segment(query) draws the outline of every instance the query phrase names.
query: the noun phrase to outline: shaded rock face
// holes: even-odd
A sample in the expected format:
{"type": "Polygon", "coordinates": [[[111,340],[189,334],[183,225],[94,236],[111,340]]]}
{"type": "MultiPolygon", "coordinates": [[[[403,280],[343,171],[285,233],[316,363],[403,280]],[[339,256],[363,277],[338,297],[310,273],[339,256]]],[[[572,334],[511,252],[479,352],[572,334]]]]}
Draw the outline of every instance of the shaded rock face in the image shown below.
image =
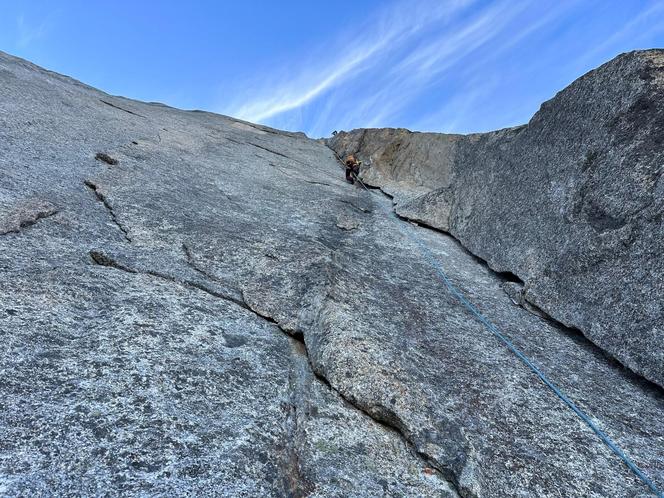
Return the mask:
{"type": "Polygon", "coordinates": [[[395,196],[397,214],[448,232],[498,272],[511,272],[525,282],[524,298],[569,327],[576,328],[610,355],[653,382],[664,387],[664,225],[662,218],[664,207],[664,50],[626,53],[580,78],[543,105],[526,126],[466,136],[408,132],[402,129],[360,130],[335,135],[329,143],[338,154],[355,153],[369,166],[362,174],[366,181],[395,196]]]}
{"type": "MultiPolygon", "coordinates": [[[[332,150],[305,137],[202,112],[188,112],[111,96],[0,52],[0,337],[0,495],[402,496],[647,496],[650,490],[566,405],[487,330],[436,277],[421,244],[445,267],[453,283],[628,454],[657,487],[664,485],[664,396],[660,390],[609,359],[582,336],[515,305],[523,291],[482,264],[449,236],[392,218],[390,200],[348,184],[332,150]]],[[[419,196],[444,177],[432,170],[402,195],[419,196]]]]}

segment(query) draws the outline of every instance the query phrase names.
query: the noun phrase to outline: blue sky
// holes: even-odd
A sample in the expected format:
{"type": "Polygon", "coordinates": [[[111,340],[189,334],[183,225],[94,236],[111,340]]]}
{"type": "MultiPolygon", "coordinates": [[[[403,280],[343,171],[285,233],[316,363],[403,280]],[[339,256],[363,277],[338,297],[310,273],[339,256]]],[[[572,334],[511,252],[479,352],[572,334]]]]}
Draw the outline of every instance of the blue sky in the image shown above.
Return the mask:
{"type": "Polygon", "coordinates": [[[90,1],[29,2],[0,0],[0,49],[76,78],[110,93],[192,109],[205,109],[290,130],[304,131],[314,137],[329,135],[333,130],[388,126],[422,130],[467,133],[526,123],[540,104],[579,76],[622,52],[638,48],[664,47],[664,0],[649,0],[550,0],[350,1],[196,1],[182,2],[90,1]]]}

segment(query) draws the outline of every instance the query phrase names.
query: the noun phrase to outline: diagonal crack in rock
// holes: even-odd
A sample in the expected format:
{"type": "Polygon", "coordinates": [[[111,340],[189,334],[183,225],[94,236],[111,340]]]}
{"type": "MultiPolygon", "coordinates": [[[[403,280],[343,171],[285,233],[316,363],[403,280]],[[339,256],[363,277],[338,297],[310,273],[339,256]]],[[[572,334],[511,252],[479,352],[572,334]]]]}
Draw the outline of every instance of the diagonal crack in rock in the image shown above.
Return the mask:
{"type": "Polygon", "coordinates": [[[142,115],[114,104],[105,100],[101,99],[100,100],[101,102],[109,106],[119,110],[123,111],[132,115],[135,115],[144,118],[146,117],[142,115]]]}
{"type": "Polygon", "coordinates": [[[194,288],[204,292],[214,297],[226,300],[240,306],[246,310],[253,311],[247,306],[245,302],[225,293],[220,292],[198,282],[190,280],[182,280],[161,272],[150,270],[139,270],[121,262],[106,253],[96,250],[92,250],[89,254],[95,264],[102,266],[113,268],[134,274],[144,274],[190,288],[194,288]]]}
{"type": "Polygon", "coordinates": [[[118,228],[122,233],[126,241],[131,243],[132,241],[129,235],[129,232],[119,221],[111,203],[108,198],[101,190],[97,184],[90,180],[85,180],[84,185],[94,193],[98,201],[102,203],[108,212],[110,217],[112,221],[118,228]]]}

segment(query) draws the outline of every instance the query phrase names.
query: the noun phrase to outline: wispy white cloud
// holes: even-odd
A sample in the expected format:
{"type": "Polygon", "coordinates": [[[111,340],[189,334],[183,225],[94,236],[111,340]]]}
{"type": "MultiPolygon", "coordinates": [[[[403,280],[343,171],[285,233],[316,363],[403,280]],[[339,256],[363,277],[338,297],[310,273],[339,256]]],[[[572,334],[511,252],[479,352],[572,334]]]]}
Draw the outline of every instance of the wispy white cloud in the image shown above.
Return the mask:
{"type": "MultiPolygon", "coordinates": [[[[523,2],[519,4],[512,2],[500,2],[477,14],[444,29],[435,37],[428,36],[412,49],[410,54],[389,70],[389,80],[382,89],[366,97],[359,111],[369,118],[365,126],[371,127],[380,126],[409,104],[412,99],[427,89],[431,83],[442,77],[462,61],[465,63],[464,70],[475,64],[471,57],[473,53],[497,37],[506,27],[524,8],[523,2]]],[[[492,45],[491,53],[497,48],[492,45]]]]}
{"type": "Polygon", "coordinates": [[[25,48],[31,44],[34,41],[44,36],[47,30],[47,22],[43,21],[36,24],[31,24],[26,21],[24,15],[20,14],[16,20],[16,27],[17,33],[16,46],[19,48],[25,48]]]}
{"type": "Polygon", "coordinates": [[[505,27],[524,7],[524,2],[502,2],[494,5],[465,22],[455,26],[453,30],[447,30],[440,36],[433,40],[426,39],[407,57],[396,66],[392,72],[414,74],[429,78],[443,71],[453,65],[466,55],[484,44],[505,27]]]}
{"type": "Polygon", "coordinates": [[[301,64],[308,68],[295,76],[290,72],[280,83],[262,89],[257,96],[246,96],[249,100],[221,110],[241,118],[260,122],[282,113],[304,106],[325,92],[366,70],[368,66],[375,65],[378,59],[400,46],[416,33],[430,25],[445,20],[471,2],[470,0],[458,0],[453,2],[446,2],[434,7],[425,2],[409,6],[402,3],[379,14],[377,22],[362,33],[362,28],[354,27],[352,32],[344,33],[343,39],[348,41],[337,47],[331,60],[323,56],[318,57],[324,64],[301,64]]]}
{"type": "MultiPolygon", "coordinates": [[[[506,36],[502,31],[518,12],[512,12],[503,17],[504,22],[499,33],[494,31],[494,36],[487,38],[483,44],[490,42],[490,49],[479,51],[471,57],[463,53],[462,63],[456,72],[463,84],[447,97],[443,105],[424,114],[410,126],[415,130],[425,130],[452,133],[461,133],[490,130],[495,127],[483,129],[478,119],[478,114],[486,111],[486,103],[493,101],[492,97],[500,86],[503,74],[497,73],[486,74],[485,69],[507,52],[531,37],[545,32],[547,28],[553,27],[579,4],[578,0],[569,0],[556,9],[549,9],[530,22],[517,22],[515,26],[511,26],[506,36]]],[[[504,114],[504,126],[512,126],[524,122],[532,113],[531,103],[524,99],[504,114]]],[[[533,70],[533,62],[524,61],[520,66],[521,71],[525,73],[533,70]]],[[[522,3],[519,13],[523,13],[526,7],[522,3]]],[[[481,20],[472,25],[477,26],[483,25],[481,20]]]]}
{"type": "Polygon", "coordinates": [[[347,77],[355,69],[384,46],[389,41],[385,39],[376,44],[363,47],[346,57],[338,61],[336,66],[329,73],[325,74],[319,79],[308,76],[294,82],[290,85],[275,89],[273,95],[262,97],[255,101],[244,104],[234,112],[237,117],[251,121],[262,121],[275,115],[298,108],[306,104],[347,77]]]}
{"type": "MultiPolygon", "coordinates": [[[[473,6],[471,1],[430,3],[420,3],[414,8],[411,4],[397,3],[379,16],[379,22],[362,37],[344,36],[353,42],[338,49],[342,56],[326,62],[324,66],[314,64],[309,70],[264,89],[256,95],[243,95],[240,104],[223,107],[220,111],[251,121],[265,122],[278,126],[305,129],[314,136],[330,133],[330,121],[341,130],[356,126],[384,126],[432,84],[439,80],[463,62],[466,68],[474,63],[468,57],[491,42],[490,52],[498,48],[495,40],[528,7],[525,1],[500,0],[485,6],[473,6]],[[315,112],[306,113],[305,109],[318,99],[315,112]],[[364,85],[360,99],[353,91],[364,85]],[[297,113],[302,119],[293,118],[297,113]]],[[[537,28],[545,19],[518,28],[500,41],[507,43],[537,28]]],[[[479,53],[475,59],[483,59],[479,53]]],[[[439,113],[436,108],[430,113],[439,113]]]]}
{"type": "Polygon", "coordinates": [[[335,128],[398,126],[454,132],[509,126],[528,119],[540,103],[563,85],[560,80],[581,74],[569,67],[585,58],[583,49],[599,38],[603,41],[588,52],[596,54],[644,37],[637,32],[650,33],[662,28],[646,20],[664,13],[664,3],[655,2],[643,8],[618,31],[606,36],[608,23],[596,23],[596,10],[603,6],[601,1],[576,0],[531,2],[527,0],[510,0],[439,2],[435,0],[423,0],[414,3],[396,2],[377,15],[373,24],[357,24],[323,49],[311,49],[309,58],[295,57],[287,62],[288,72],[278,77],[270,76],[262,87],[243,81],[235,100],[218,107],[221,112],[279,127],[302,130],[313,136],[327,135],[335,128]],[[492,95],[501,92],[511,95],[511,105],[492,95]],[[544,74],[557,74],[558,81],[549,85],[544,74]],[[539,82],[530,88],[529,77],[539,82]]]}
{"type": "Polygon", "coordinates": [[[625,40],[629,41],[633,48],[637,48],[637,44],[642,40],[646,39],[654,34],[664,32],[664,2],[656,0],[645,10],[641,11],[637,11],[633,17],[623,24],[621,28],[603,41],[595,45],[581,56],[575,60],[575,64],[579,67],[590,64],[596,63],[598,58],[606,58],[607,55],[615,55],[616,48],[625,46],[625,40]]]}

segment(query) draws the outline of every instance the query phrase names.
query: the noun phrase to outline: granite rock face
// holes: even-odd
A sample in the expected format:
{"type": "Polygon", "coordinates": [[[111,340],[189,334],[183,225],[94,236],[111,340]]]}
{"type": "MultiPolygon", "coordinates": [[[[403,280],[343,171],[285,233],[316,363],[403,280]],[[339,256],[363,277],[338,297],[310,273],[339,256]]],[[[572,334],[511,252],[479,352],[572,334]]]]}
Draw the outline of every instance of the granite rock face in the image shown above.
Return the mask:
{"type": "MultiPolygon", "coordinates": [[[[503,288],[512,285],[472,256],[452,237],[393,218],[389,198],[348,185],[332,150],[306,137],[203,112],[183,111],[112,96],[0,52],[0,333],[4,346],[0,351],[0,495],[247,496],[647,496],[651,490],[533,373],[474,317],[435,275],[423,246],[444,266],[455,285],[598,424],[657,485],[664,486],[664,396],[661,390],[612,361],[581,335],[516,306],[503,288]]],[[[410,198],[428,191],[416,185],[407,192],[410,198]]]]}
{"type": "Polygon", "coordinates": [[[664,387],[664,251],[664,180],[664,50],[650,50],[624,54],[581,77],[543,105],[526,126],[467,136],[411,132],[401,129],[358,130],[333,136],[329,144],[341,155],[352,152],[364,160],[367,166],[362,174],[366,181],[394,195],[398,215],[448,232],[497,271],[515,273],[525,284],[522,297],[565,325],[581,330],[585,336],[627,367],[664,387]]]}

